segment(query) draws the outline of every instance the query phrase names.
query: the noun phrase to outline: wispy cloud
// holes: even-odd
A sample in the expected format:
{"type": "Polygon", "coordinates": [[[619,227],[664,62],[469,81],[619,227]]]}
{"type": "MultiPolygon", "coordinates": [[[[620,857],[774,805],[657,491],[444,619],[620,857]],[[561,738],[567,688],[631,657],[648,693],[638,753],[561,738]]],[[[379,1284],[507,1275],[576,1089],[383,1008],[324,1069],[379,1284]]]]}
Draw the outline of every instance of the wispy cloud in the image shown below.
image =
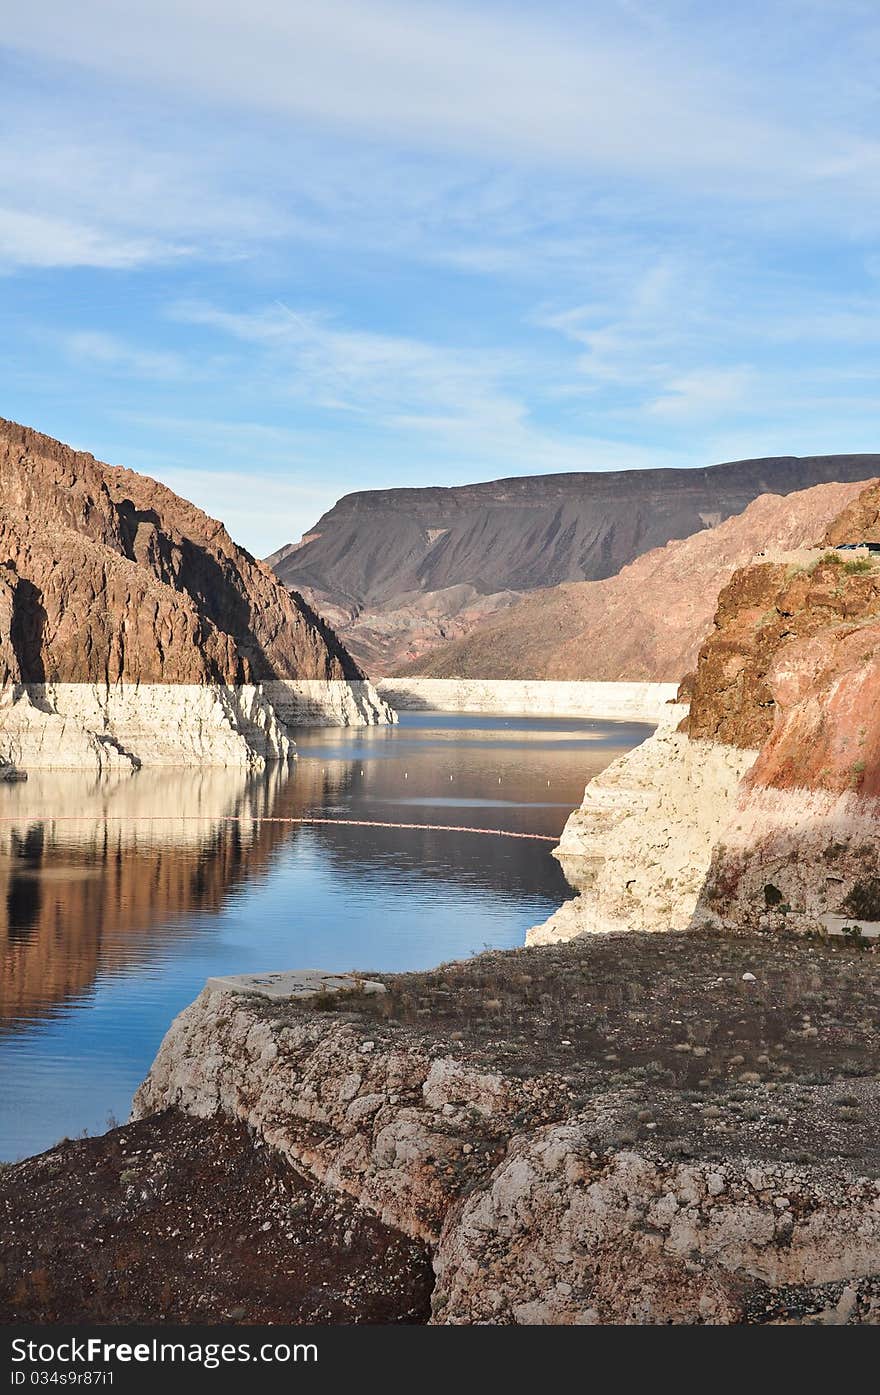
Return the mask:
{"type": "Polygon", "coordinates": [[[113,269],[129,269],[160,261],[166,261],[185,254],[185,247],[153,238],[127,235],[121,231],[47,214],[31,213],[20,209],[0,207],[0,271],[18,268],[53,268],[73,266],[113,269]]]}
{"type": "Polygon", "coordinates": [[[89,365],[99,370],[147,379],[176,380],[192,376],[193,370],[182,355],[168,351],[154,351],[135,346],[107,332],[83,329],[58,336],[58,341],[64,353],[80,366],[89,365]]]}
{"type": "Polygon", "coordinates": [[[721,414],[739,408],[753,389],[756,375],[749,367],[742,367],[696,370],[671,379],[661,394],[647,404],[646,412],[661,419],[687,422],[702,418],[716,419],[721,414]]]}
{"type": "Polygon", "coordinates": [[[620,442],[584,430],[572,436],[543,427],[534,419],[524,390],[529,383],[534,393],[536,373],[547,373],[533,357],[501,351],[466,350],[400,336],[382,335],[341,325],[332,317],[278,303],[249,313],[236,313],[205,304],[183,303],[173,308],[175,318],[213,329],[261,349],[261,363],[249,367],[264,387],[332,414],[355,418],[366,431],[380,429],[412,440],[422,452],[448,451],[447,469],[465,461],[482,474],[500,466],[508,473],[523,470],[610,468],[647,462],[649,454],[630,442],[620,442]]]}
{"type": "Polygon", "coordinates": [[[786,111],[790,80],[772,94],[747,81],[740,66],[730,64],[716,28],[695,23],[670,30],[646,25],[641,15],[590,4],[579,14],[546,12],[540,21],[533,12],[426,2],[415,9],[399,0],[327,0],[319,6],[299,0],[257,0],[245,10],[233,0],[215,0],[208,12],[199,0],[155,0],[127,5],[124,24],[112,0],[72,8],[63,0],[45,0],[39,9],[20,7],[5,18],[6,42],[138,82],[159,82],[219,101],[400,137],[441,149],[472,150],[475,141],[496,153],[638,172],[701,171],[711,177],[770,183],[786,170],[789,181],[861,177],[877,165],[877,145],[834,129],[827,120],[814,124],[806,112],[786,111]]]}
{"type": "Polygon", "coordinates": [[[231,0],[134,0],[122,10],[110,0],[46,1],[4,15],[0,237],[3,296],[0,360],[10,412],[160,475],[166,469],[259,551],[286,540],[262,537],[260,518],[294,533],[348,488],[463,480],[537,471],[704,463],[725,455],[876,446],[880,149],[875,93],[880,31],[876,4],[746,0],[742,5],[548,0],[540,10],[522,0],[323,0],[256,0],[246,10],[231,0]],[[257,480],[264,504],[242,486],[257,480]]]}

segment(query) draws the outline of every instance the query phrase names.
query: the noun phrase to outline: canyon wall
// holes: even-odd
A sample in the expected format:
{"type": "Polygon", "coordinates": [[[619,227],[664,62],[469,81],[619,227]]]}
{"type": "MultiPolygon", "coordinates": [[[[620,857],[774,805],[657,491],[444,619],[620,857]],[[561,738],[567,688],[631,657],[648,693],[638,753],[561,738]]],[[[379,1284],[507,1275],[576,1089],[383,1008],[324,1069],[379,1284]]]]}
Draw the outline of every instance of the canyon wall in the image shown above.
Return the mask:
{"type": "Polygon", "coordinates": [[[528,931],[527,944],[549,944],[587,933],[629,930],[668,930],[685,928],[691,919],[718,840],[735,806],[740,781],[758,754],[710,741],[692,741],[676,729],[688,708],[678,703],[668,708],[660,725],[649,739],[607,767],[587,785],[583,805],[570,816],[554,854],[578,896],[564,904],[548,921],[528,931]]]}
{"type": "Polygon", "coordinates": [[[572,582],[534,592],[490,618],[472,619],[462,630],[450,629],[444,642],[434,641],[419,658],[390,672],[428,678],[676,681],[695,666],[699,650],[713,619],[719,594],[737,569],[749,564],[758,553],[796,549],[815,542],[827,524],[864,488],[863,482],[822,484],[787,495],[761,494],[741,514],[644,554],[604,580],[572,582]]]}
{"type": "MultiPolygon", "coordinates": [[[[704,647],[694,683],[688,729],[694,737],[714,735],[737,745],[761,743],[761,752],[741,790],[734,818],[717,845],[697,913],[705,922],[758,928],[820,931],[847,925],[865,934],[877,934],[880,917],[880,721],[877,698],[880,687],[880,566],[876,555],[817,549],[811,556],[754,567],[740,574],[723,595],[714,632],[704,647]]],[[[880,540],[876,522],[880,486],[872,486],[829,532],[830,539],[880,540]]]]}
{"type": "Polygon", "coordinates": [[[719,597],[713,628],[700,650],[696,671],[681,687],[689,701],[649,741],[609,767],[587,787],[583,806],[570,817],[556,854],[579,895],[529,934],[530,942],[546,942],[596,930],[674,928],[688,923],[749,930],[849,933],[867,938],[880,933],[880,558],[866,549],[837,549],[840,542],[880,541],[880,485],[873,483],[831,524],[824,546],[776,553],[736,572],[719,597]]]}
{"type": "MultiPolygon", "coordinates": [[[[347,645],[372,674],[400,673],[410,661],[485,622],[490,616],[536,590],[611,577],[645,553],[712,528],[742,511],[760,495],[788,496],[818,484],[862,482],[880,474],[880,455],[780,457],[731,462],[702,469],[668,469],[559,474],[514,478],[459,487],[362,491],[343,498],[314,525],[298,544],[287,544],[267,560],[282,581],[300,592],[337,627],[347,645]]],[[[436,676],[580,678],[676,678],[676,670],[611,672],[578,666],[572,669],[504,668],[504,654],[483,651],[474,657],[500,667],[437,671],[436,676]]],[[[574,648],[569,659],[580,663],[602,656],[574,648]]],[[[784,524],[784,511],[776,500],[777,525],[767,523],[770,534],[784,524]]],[[[656,636],[665,638],[662,622],[656,636]]]]}
{"type": "Polygon", "coordinates": [[[233,542],[223,526],[151,478],[108,465],[27,428],[0,420],[0,762],[34,767],[203,762],[250,765],[287,757],[293,749],[287,726],[301,722],[356,723],[391,720],[391,716],[330,628],[303,600],[280,584],[270,570],[233,542]]]}

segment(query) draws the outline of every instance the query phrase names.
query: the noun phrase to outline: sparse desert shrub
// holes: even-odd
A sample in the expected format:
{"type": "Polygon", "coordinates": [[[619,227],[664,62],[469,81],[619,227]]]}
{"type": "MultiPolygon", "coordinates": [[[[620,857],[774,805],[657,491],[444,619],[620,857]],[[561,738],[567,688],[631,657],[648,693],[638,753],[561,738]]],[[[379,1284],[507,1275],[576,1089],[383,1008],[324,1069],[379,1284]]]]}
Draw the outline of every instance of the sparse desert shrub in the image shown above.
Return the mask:
{"type": "Polygon", "coordinates": [[[880,877],[871,877],[856,882],[842,903],[842,911],[847,915],[851,915],[855,918],[873,921],[880,920],[880,877]]]}

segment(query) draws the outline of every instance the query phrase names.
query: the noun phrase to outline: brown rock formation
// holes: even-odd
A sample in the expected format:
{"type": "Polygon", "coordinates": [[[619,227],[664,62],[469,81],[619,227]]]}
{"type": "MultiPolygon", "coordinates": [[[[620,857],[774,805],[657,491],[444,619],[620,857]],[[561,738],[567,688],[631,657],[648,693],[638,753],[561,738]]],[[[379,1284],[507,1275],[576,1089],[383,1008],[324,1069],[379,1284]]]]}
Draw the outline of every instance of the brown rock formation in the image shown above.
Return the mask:
{"type": "Polygon", "coordinates": [[[272,678],[355,679],[363,676],[335,636],[302,599],[279,584],[268,568],[235,545],[223,526],[154,480],[124,469],[111,467],[27,428],[0,419],[0,682],[51,682],[250,683],[272,678]]]}
{"type": "Polygon", "coordinates": [[[785,496],[761,495],[738,516],[645,554],[606,580],[566,584],[537,592],[474,629],[463,638],[436,648],[402,669],[406,675],[506,679],[675,681],[694,664],[704,637],[711,624],[719,593],[735,572],[762,550],[799,548],[813,542],[827,525],[864,487],[861,483],[820,485],[785,496]]]}
{"type": "Polygon", "coordinates": [[[687,731],[692,739],[709,739],[744,748],[764,748],[751,777],[758,783],[840,790],[858,787],[866,793],[880,793],[880,771],[866,764],[857,772],[849,768],[856,759],[856,745],[871,753],[871,672],[880,636],[880,568],[863,559],[846,562],[840,553],[828,552],[801,566],[776,561],[739,570],[720,596],[713,632],[701,650],[693,685],[687,731]]]}
{"type": "Polygon", "coordinates": [[[345,496],[296,544],[284,546],[267,559],[283,582],[302,592],[337,628],[352,652],[373,673],[387,677],[432,648],[465,633],[524,594],[568,583],[609,578],[640,556],[673,540],[686,538],[738,514],[763,493],[787,495],[824,482],[865,480],[880,474],[880,455],[842,455],[741,460],[698,469],[611,471],[519,477],[459,487],[365,491],[345,496]]]}
{"type": "Polygon", "coordinates": [[[827,546],[876,540],[880,534],[880,486],[872,484],[833,521],[826,533],[826,548],[774,559],[738,572],[720,597],[714,630],[701,650],[692,690],[687,730],[691,739],[760,750],[742,785],[736,808],[714,851],[697,912],[739,927],[782,929],[841,929],[844,921],[858,924],[869,934],[880,915],[880,559],[873,554],[831,550],[827,546]]]}

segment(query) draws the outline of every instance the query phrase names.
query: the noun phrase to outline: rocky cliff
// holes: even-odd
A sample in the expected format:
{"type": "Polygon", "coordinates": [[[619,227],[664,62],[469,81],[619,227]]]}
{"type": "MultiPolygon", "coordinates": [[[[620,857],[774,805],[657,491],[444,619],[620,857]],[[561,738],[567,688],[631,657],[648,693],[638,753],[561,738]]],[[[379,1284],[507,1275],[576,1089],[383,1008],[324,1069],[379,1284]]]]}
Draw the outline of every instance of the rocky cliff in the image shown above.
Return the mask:
{"type": "Polygon", "coordinates": [[[598,929],[682,927],[695,918],[737,929],[840,931],[847,925],[867,937],[880,929],[880,744],[876,696],[880,674],[880,558],[866,551],[837,550],[837,543],[880,539],[880,484],[872,483],[828,526],[824,544],[776,553],[736,572],[719,597],[714,623],[683,690],[691,708],[675,732],[673,719],[642,747],[616,763],[587,788],[583,807],[572,815],[557,853],[579,896],[530,937],[542,941],[598,929]]]}
{"type": "Polygon", "coordinates": [[[742,511],[762,493],[786,495],[819,483],[863,481],[880,473],[880,455],[776,457],[691,469],[583,473],[517,478],[455,488],[378,490],[347,495],[316,523],[300,544],[286,545],[268,559],[284,582],[305,594],[337,626],[346,643],[372,673],[387,675],[437,644],[461,634],[529,591],[567,583],[611,577],[643,553],[713,526],[742,511]]]}
{"type": "MultiPolygon", "coordinates": [[[[154,758],[240,763],[288,755],[289,739],[262,685],[266,683],[364,685],[364,676],[334,634],[303,600],[279,584],[269,569],[234,544],[223,526],[154,480],[102,463],[23,426],[0,422],[0,759],[39,764],[139,763],[154,758]],[[167,739],[153,749],[147,738],[152,730],[167,739]]],[[[374,719],[385,714],[381,703],[371,698],[374,719]]]]}
{"type": "MultiPolygon", "coordinates": [[[[692,737],[711,735],[738,745],[760,746],[760,753],[741,791],[735,816],[714,851],[698,914],[728,923],[779,929],[841,929],[845,923],[861,934],[874,934],[880,921],[880,725],[877,702],[880,675],[880,560],[871,554],[815,550],[814,554],[747,570],[735,577],[720,604],[715,631],[700,654],[688,726],[692,737]]],[[[827,542],[879,540],[880,485],[871,486],[827,531],[827,542]]]]}
{"type": "Polygon", "coordinates": [[[436,1276],[430,1318],[436,1324],[724,1323],[880,1321],[880,1152],[877,1105],[877,960],[846,946],[839,953],[790,940],[746,941],[693,933],[674,936],[593,936],[560,948],[488,954],[419,974],[386,976],[368,992],[354,980],[313,997],[264,996],[260,981],[214,980],[174,1022],[134,1103],[134,1116],[172,1123],[178,1110],[201,1119],[232,1119],[307,1175],[431,1248],[436,1276]],[[803,1032],[819,985],[835,1016],[803,1032]],[[862,1079],[840,1080],[856,1052],[862,1079]]]}
{"type": "Polygon", "coordinates": [[[435,647],[401,671],[406,675],[432,677],[616,681],[625,680],[676,681],[695,664],[700,646],[711,624],[719,593],[735,572],[763,550],[799,548],[815,541],[825,527],[864,487],[862,482],[820,485],[785,496],[761,495],[741,513],[720,524],[648,552],[606,580],[565,584],[536,592],[474,628],[465,637],[435,647]]]}

